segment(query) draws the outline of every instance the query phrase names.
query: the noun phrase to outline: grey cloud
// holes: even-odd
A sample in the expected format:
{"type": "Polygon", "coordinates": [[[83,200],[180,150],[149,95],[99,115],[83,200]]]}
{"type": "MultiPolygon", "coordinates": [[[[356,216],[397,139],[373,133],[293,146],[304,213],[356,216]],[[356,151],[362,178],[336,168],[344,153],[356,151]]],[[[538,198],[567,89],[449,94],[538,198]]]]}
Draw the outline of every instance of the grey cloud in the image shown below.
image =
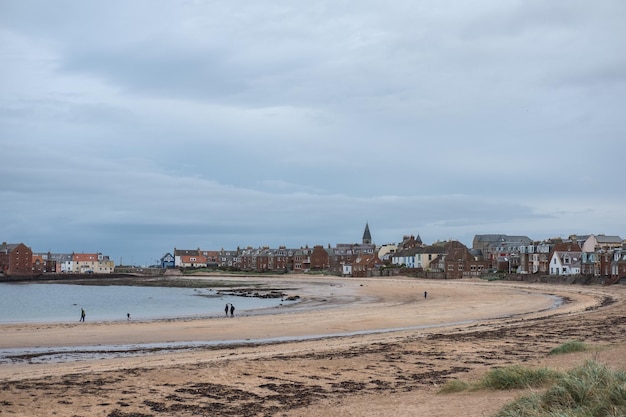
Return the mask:
{"type": "Polygon", "coordinates": [[[613,179],[620,178],[624,147],[623,18],[625,6],[620,2],[484,2],[391,2],[381,9],[379,2],[317,2],[309,4],[242,2],[5,2],[0,5],[0,52],[7,62],[0,70],[0,145],[0,208],[6,221],[0,227],[3,240],[25,240],[35,248],[105,249],[116,259],[129,252],[148,258],[176,246],[235,247],[239,245],[320,244],[359,241],[365,220],[370,222],[376,243],[396,242],[405,233],[420,233],[425,240],[457,238],[469,244],[474,233],[516,233],[538,238],[583,229],[626,235],[623,214],[626,203],[613,179]]]}

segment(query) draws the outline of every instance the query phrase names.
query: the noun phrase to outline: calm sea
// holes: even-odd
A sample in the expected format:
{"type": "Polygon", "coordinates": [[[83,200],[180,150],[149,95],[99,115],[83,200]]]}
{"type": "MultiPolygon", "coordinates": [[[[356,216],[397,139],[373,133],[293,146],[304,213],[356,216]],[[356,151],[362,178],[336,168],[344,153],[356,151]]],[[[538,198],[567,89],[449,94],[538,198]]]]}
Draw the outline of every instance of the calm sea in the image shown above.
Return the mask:
{"type": "Polygon", "coordinates": [[[236,306],[235,314],[251,310],[276,307],[287,303],[277,299],[261,299],[261,298],[218,295],[214,290],[204,288],[200,289],[120,286],[91,286],[64,284],[15,283],[0,283],[0,322],[6,323],[19,322],[64,322],[79,321],[81,308],[85,308],[87,321],[108,321],[127,320],[127,313],[131,314],[131,319],[144,320],[191,317],[212,317],[223,316],[226,302],[236,306]]]}

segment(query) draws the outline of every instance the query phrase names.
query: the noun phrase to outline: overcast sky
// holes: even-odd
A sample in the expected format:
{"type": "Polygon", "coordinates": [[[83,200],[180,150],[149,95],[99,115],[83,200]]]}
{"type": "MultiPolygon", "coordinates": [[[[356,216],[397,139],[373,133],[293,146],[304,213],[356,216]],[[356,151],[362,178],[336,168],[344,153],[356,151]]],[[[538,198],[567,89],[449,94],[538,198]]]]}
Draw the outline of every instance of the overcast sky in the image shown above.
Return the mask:
{"type": "Polygon", "coordinates": [[[470,246],[475,233],[521,234],[537,240],[555,236],[598,233],[626,236],[626,1],[529,0],[313,1],[60,1],[0,0],[0,241],[28,244],[35,252],[101,252],[119,263],[149,264],[175,248],[230,249],[247,246],[295,247],[360,242],[367,221],[375,244],[399,242],[405,234],[419,234],[425,243],[455,238],[470,246]]]}

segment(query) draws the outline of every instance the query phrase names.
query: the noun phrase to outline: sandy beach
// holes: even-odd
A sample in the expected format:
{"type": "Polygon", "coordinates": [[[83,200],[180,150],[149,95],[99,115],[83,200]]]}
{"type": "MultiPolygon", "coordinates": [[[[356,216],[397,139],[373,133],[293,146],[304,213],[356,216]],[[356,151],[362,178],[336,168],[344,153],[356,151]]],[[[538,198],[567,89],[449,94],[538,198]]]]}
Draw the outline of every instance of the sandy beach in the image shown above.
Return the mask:
{"type": "Polygon", "coordinates": [[[233,318],[219,318],[132,322],[9,324],[0,326],[0,350],[15,350],[15,360],[0,364],[0,415],[25,416],[109,416],[113,417],[178,416],[327,416],[428,415],[435,416],[487,416],[521,393],[517,392],[475,392],[441,395],[437,390],[447,379],[476,379],[493,367],[508,364],[544,365],[566,369],[593,357],[615,368],[626,369],[626,324],[623,286],[597,287],[565,286],[472,280],[438,281],[398,278],[367,279],[290,276],[266,278],[273,286],[288,288],[290,295],[299,295],[302,303],[257,314],[238,314],[233,318]],[[111,346],[122,346],[118,357],[79,355],[69,360],[36,361],[19,354],[34,348],[107,350],[111,346]],[[593,351],[555,357],[546,355],[552,348],[575,338],[595,347],[593,351]],[[148,344],[159,349],[141,349],[132,355],[124,355],[124,350],[148,344]]]}

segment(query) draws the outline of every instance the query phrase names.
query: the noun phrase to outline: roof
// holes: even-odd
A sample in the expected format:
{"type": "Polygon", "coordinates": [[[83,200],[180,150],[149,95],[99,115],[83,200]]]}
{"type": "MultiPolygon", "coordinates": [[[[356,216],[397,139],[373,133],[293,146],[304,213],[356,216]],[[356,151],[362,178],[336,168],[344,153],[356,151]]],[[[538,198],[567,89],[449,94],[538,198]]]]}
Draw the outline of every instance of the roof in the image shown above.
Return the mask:
{"type": "Polygon", "coordinates": [[[621,244],[623,242],[622,238],[618,236],[600,235],[596,235],[596,240],[599,244],[600,243],[621,244]]]}
{"type": "Polygon", "coordinates": [[[533,241],[529,237],[521,235],[492,234],[483,234],[481,235],[475,235],[474,241],[479,242],[486,242],[490,243],[503,242],[525,242],[529,243],[533,241]]]}
{"type": "Polygon", "coordinates": [[[554,252],[564,252],[581,253],[582,251],[581,247],[576,243],[570,242],[566,242],[564,243],[559,243],[554,246],[553,251],[554,252]]]}
{"type": "Polygon", "coordinates": [[[502,235],[500,234],[482,234],[478,235],[475,235],[474,240],[481,242],[496,242],[500,241],[502,235]]]}
{"type": "Polygon", "coordinates": [[[364,255],[360,255],[353,261],[353,265],[365,265],[369,267],[373,267],[378,264],[382,263],[376,254],[362,254],[364,255]]]}
{"type": "Polygon", "coordinates": [[[367,222],[366,224],[362,240],[363,240],[364,244],[366,242],[371,242],[372,240],[368,224],[367,222]]]}
{"type": "Polygon", "coordinates": [[[98,254],[96,253],[91,253],[87,254],[83,253],[74,253],[73,256],[73,260],[78,262],[82,262],[97,261],[98,259],[98,254]]]}
{"type": "Polygon", "coordinates": [[[24,244],[22,243],[13,243],[11,244],[4,242],[0,246],[0,250],[7,252],[11,252],[17,248],[19,246],[24,244]]]}
{"type": "Polygon", "coordinates": [[[176,256],[182,256],[186,255],[191,256],[199,256],[200,252],[200,250],[198,249],[192,250],[176,249],[175,247],[174,254],[176,256]]]}

